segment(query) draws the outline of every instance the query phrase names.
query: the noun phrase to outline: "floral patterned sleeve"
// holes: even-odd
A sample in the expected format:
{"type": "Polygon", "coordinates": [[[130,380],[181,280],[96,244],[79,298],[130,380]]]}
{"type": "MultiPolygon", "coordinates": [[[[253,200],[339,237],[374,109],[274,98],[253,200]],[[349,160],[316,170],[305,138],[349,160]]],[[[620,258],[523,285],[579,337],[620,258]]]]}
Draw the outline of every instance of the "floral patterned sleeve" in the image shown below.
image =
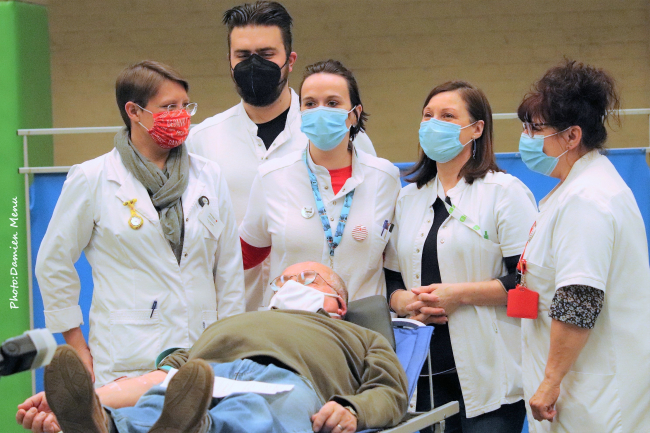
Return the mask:
{"type": "Polygon", "coordinates": [[[582,328],[586,328],[591,329],[595,326],[595,322],[602,308],[604,300],[604,291],[589,286],[581,285],[570,285],[559,288],[556,292],[552,301],[549,312],[549,317],[565,323],[573,324],[582,328]]]}

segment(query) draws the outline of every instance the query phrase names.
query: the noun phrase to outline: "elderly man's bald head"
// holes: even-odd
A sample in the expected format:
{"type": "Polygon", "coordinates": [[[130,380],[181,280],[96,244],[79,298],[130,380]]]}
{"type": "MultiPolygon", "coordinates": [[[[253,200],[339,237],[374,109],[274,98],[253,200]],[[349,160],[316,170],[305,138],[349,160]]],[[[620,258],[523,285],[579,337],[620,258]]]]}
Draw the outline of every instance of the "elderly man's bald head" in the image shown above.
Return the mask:
{"type": "Polygon", "coordinates": [[[282,273],[282,275],[296,275],[306,270],[312,270],[317,272],[337,293],[347,304],[348,300],[348,294],[346,285],[342,278],[327,266],[317,262],[301,262],[287,267],[282,273]]]}

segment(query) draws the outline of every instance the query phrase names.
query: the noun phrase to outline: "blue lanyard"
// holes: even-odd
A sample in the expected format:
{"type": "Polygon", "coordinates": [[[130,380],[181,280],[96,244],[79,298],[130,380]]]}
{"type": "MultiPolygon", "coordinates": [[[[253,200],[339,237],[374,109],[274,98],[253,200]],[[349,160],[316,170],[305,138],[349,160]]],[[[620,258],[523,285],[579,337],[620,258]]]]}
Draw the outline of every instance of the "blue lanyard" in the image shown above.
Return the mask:
{"type": "Polygon", "coordinates": [[[331,226],[327,216],[326,210],[320,193],[317,179],[309,166],[307,159],[307,150],[305,150],[303,154],[303,159],[307,167],[314,197],[325,235],[329,247],[330,257],[333,257],[335,249],[337,248],[341,241],[353,199],[355,189],[346,194],[343,206],[335,234],[332,236],[331,226]]]}

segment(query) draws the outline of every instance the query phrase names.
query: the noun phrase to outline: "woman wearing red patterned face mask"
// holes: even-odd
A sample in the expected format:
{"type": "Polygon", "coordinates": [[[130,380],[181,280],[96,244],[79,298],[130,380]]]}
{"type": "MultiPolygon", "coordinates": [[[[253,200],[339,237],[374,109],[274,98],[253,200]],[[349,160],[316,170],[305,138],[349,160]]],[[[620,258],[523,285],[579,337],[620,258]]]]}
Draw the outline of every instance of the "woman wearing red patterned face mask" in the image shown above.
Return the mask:
{"type": "Polygon", "coordinates": [[[226,184],[217,165],[187,152],[184,142],[189,132],[190,118],[197,110],[188,97],[188,83],[173,69],[157,62],[144,61],[124,69],[116,81],[116,100],[126,127],[114,138],[115,150],[71,168],[38,255],[36,273],[44,302],[46,325],[52,332],[62,332],[67,342],[75,348],[100,385],[122,376],[135,375],[155,368],[154,361],[163,348],[190,346],[205,328],[219,318],[244,312],[243,273],[237,229],[226,184]],[[82,313],[78,305],[79,280],[73,266],[83,250],[93,269],[93,298],[90,314],[90,332],[88,345],[81,331],[82,313]]]}

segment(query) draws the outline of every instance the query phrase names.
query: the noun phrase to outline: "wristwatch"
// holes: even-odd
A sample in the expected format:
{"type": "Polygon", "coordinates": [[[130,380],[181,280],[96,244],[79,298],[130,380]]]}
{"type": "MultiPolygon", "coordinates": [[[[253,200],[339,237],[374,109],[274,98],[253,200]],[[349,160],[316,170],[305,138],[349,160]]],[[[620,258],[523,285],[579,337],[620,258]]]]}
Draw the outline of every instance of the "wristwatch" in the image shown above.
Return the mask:
{"type": "Polygon", "coordinates": [[[358,419],[358,415],[355,409],[351,406],[344,406],[344,408],[348,410],[354,417],[358,419]]]}

